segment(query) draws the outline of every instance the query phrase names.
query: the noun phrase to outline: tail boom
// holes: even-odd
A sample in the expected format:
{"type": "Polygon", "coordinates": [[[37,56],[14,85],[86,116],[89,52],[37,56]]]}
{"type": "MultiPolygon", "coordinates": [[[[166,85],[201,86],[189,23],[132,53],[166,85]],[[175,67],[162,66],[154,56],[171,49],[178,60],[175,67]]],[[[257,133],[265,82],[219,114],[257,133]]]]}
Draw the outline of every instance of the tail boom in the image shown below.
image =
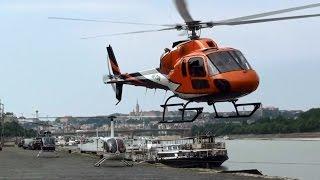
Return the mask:
{"type": "Polygon", "coordinates": [[[167,86],[171,84],[167,78],[163,75],[156,69],[152,69],[152,70],[143,71],[141,72],[137,72],[128,74],[122,74],[111,79],[105,78],[107,80],[103,81],[107,84],[124,84],[145,87],[151,89],[160,89],[167,90],[171,89],[167,86]]]}
{"type": "Polygon", "coordinates": [[[117,100],[120,102],[122,98],[122,92],[123,86],[124,84],[136,86],[140,86],[145,87],[151,89],[176,90],[180,85],[172,82],[167,78],[167,76],[159,72],[159,69],[153,69],[139,72],[122,74],[116,59],[112,48],[110,44],[108,47],[107,45],[108,59],[109,75],[105,75],[103,78],[104,83],[107,84],[111,84],[114,88],[116,95],[117,100]],[[111,64],[111,70],[110,71],[110,66],[111,64]],[[112,75],[111,72],[112,69],[112,75]]]}

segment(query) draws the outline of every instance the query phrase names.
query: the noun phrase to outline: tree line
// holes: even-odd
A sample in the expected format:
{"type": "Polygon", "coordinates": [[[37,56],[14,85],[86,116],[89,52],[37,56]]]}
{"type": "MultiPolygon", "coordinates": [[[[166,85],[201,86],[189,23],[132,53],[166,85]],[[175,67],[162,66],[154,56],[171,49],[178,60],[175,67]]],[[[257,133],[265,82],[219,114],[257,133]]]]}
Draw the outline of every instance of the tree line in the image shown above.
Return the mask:
{"type": "Polygon", "coordinates": [[[264,118],[255,122],[251,124],[246,123],[246,120],[242,123],[238,124],[230,123],[219,123],[211,124],[213,123],[208,123],[202,126],[193,125],[192,130],[192,135],[203,135],[210,134],[218,136],[224,135],[237,134],[267,134],[290,133],[313,132],[320,132],[320,108],[315,109],[311,109],[305,112],[300,114],[298,118],[287,118],[280,116],[276,118],[264,118]]]}
{"type": "MultiPolygon", "coordinates": [[[[19,125],[19,123],[15,121],[11,122],[8,122],[4,123],[4,137],[18,137],[16,136],[23,137],[35,137],[37,133],[35,130],[31,129],[26,129],[19,125]]],[[[2,130],[2,124],[0,124],[0,134],[2,130]]]]}

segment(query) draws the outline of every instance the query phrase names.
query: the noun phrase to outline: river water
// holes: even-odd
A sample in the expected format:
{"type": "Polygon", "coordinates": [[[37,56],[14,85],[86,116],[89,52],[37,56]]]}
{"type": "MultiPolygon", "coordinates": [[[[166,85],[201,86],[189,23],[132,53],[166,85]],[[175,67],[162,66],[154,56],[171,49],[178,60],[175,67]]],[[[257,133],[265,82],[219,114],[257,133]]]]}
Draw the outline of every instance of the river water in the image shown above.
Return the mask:
{"type": "Polygon", "coordinates": [[[255,169],[261,170],[263,174],[273,176],[283,176],[292,178],[296,178],[304,180],[320,180],[320,140],[294,139],[275,139],[271,140],[225,140],[228,151],[229,158],[230,159],[223,164],[223,168],[230,170],[255,169]]]}

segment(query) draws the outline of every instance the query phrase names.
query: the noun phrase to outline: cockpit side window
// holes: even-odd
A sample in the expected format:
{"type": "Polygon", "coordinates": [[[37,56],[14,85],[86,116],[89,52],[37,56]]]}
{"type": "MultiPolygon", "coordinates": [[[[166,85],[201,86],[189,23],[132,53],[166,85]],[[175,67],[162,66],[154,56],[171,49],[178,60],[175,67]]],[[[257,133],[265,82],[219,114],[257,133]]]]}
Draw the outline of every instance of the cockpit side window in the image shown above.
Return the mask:
{"type": "Polygon", "coordinates": [[[118,147],[118,151],[121,153],[123,153],[127,150],[126,149],[125,145],[122,139],[116,139],[118,147]]]}
{"type": "Polygon", "coordinates": [[[106,151],[112,153],[116,153],[117,151],[117,143],[115,139],[113,138],[109,139],[108,139],[106,143],[106,145],[104,145],[106,149],[106,151]]]}
{"type": "Polygon", "coordinates": [[[209,60],[207,61],[208,63],[208,74],[211,75],[215,75],[219,74],[219,71],[218,70],[213,63],[209,60]]]}
{"type": "Polygon", "coordinates": [[[188,62],[188,66],[189,74],[191,77],[205,77],[206,75],[204,64],[204,60],[200,57],[193,57],[195,58],[190,58],[188,62]]]}

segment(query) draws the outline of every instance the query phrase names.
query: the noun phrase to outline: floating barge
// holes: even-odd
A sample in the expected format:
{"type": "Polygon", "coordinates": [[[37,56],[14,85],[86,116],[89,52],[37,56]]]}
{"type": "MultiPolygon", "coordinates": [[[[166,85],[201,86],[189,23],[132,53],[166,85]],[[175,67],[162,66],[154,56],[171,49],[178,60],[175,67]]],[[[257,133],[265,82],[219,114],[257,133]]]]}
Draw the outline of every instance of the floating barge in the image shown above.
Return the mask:
{"type": "Polygon", "coordinates": [[[144,145],[144,147],[137,148],[131,145],[127,145],[128,150],[129,154],[131,151],[131,158],[134,160],[141,160],[146,161],[152,163],[161,163],[169,166],[183,168],[208,168],[219,167],[224,162],[228,159],[227,149],[225,147],[225,142],[216,142],[214,136],[199,136],[197,137],[181,138],[173,140],[162,140],[158,139],[150,140],[146,140],[138,139],[140,145],[144,145]]]}

